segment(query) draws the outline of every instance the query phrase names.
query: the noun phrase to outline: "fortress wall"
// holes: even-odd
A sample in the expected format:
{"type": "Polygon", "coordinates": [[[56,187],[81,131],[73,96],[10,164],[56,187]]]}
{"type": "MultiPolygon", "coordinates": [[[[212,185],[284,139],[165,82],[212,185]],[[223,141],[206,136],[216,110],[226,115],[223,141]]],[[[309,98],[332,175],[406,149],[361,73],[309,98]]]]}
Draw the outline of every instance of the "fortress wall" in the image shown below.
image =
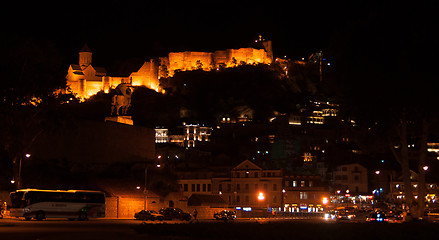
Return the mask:
{"type": "Polygon", "coordinates": [[[212,53],[206,52],[195,52],[188,51],[184,52],[173,52],[169,53],[169,64],[168,68],[169,76],[173,76],[176,70],[187,71],[194,70],[198,69],[200,63],[203,70],[210,70],[212,67],[212,53]]]}
{"type": "Polygon", "coordinates": [[[126,83],[130,81],[129,78],[130,77],[119,77],[103,76],[102,79],[102,91],[103,89],[105,93],[109,93],[110,89],[112,89],[116,88],[118,84],[122,83],[126,83]]]}
{"type": "Polygon", "coordinates": [[[217,50],[219,51],[215,51],[213,55],[214,57],[215,67],[219,67],[219,65],[223,64],[228,65],[228,63],[230,60],[230,58],[227,50],[217,50]]]}
{"type": "Polygon", "coordinates": [[[170,76],[173,76],[175,71],[179,69],[182,70],[184,69],[184,53],[182,52],[170,52],[168,56],[169,56],[169,62],[168,71],[170,76]]]}
{"type": "Polygon", "coordinates": [[[135,86],[145,86],[156,91],[159,91],[158,69],[158,67],[154,62],[153,60],[150,60],[150,62],[145,62],[142,66],[137,72],[133,72],[130,76],[130,78],[132,81],[132,85],[135,86]]]}
{"type": "Polygon", "coordinates": [[[88,98],[100,91],[102,90],[102,81],[100,80],[89,80],[85,81],[85,97],[88,98]]]}
{"type": "Polygon", "coordinates": [[[86,99],[102,90],[107,93],[112,89],[122,82],[126,83],[130,82],[135,86],[145,86],[156,91],[161,92],[159,78],[164,77],[172,77],[177,70],[186,71],[201,69],[208,71],[217,68],[223,64],[227,67],[234,67],[242,63],[249,64],[255,64],[260,63],[267,64],[271,64],[273,60],[272,52],[271,41],[265,41],[264,46],[267,50],[263,49],[245,48],[221,50],[213,52],[196,52],[192,51],[178,52],[170,52],[167,57],[160,57],[158,63],[152,60],[145,62],[137,72],[132,72],[129,77],[116,77],[96,75],[96,71],[91,65],[83,69],[81,78],[77,78],[73,73],[74,70],[70,66],[66,79],[71,91],[86,99]]]}

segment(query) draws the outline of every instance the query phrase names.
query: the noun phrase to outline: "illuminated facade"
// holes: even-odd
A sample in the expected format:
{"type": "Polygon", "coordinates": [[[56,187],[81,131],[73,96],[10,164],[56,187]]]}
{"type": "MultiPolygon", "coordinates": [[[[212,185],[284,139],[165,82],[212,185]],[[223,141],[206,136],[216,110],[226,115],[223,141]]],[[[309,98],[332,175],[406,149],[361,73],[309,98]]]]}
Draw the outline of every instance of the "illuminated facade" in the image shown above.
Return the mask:
{"type": "Polygon", "coordinates": [[[186,147],[194,147],[196,146],[196,142],[209,142],[210,140],[211,130],[213,130],[209,127],[202,126],[189,124],[190,125],[184,125],[185,130],[184,131],[185,135],[184,140],[186,147]]]}
{"type": "Polygon", "coordinates": [[[181,147],[195,147],[198,143],[203,142],[209,142],[212,129],[211,127],[201,126],[198,124],[186,124],[184,123],[182,129],[180,126],[178,129],[178,134],[170,134],[167,128],[156,128],[155,131],[156,132],[155,139],[155,143],[170,143],[175,144],[181,147]]]}
{"type": "MultiPolygon", "coordinates": [[[[405,190],[403,181],[392,181],[394,182],[390,182],[390,199],[397,202],[401,202],[405,201],[405,197],[404,192],[405,190]]],[[[426,202],[431,203],[433,204],[438,202],[439,196],[439,188],[437,184],[435,183],[426,183],[425,186],[425,193],[426,193],[425,197],[426,202]]],[[[412,186],[413,194],[415,199],[418,199],[419,184],[418,181],[412,181],[412,186]]]]}
{"type": "Polygon", "coordinates": [[[283,210],[286,212],[296,213],[299,212],[319,212],[323,211],[326,206],[328,200],[330,195],[329,193],[323,185],[321,181],[321,177],[317,175],[295,175],[291,176],[285,176],[284,179],[283,200],[283,210]]]}
{"type": "Polygon", "coordinates": [[[92,52],[85,44],[79,53],[79,64],[71,64],[69,67],[67,76],[66,76],[68,91],[76,95],[82,100],[86,99],[100,91],[108,93],[110,89],[114,88],[121,83],[130,83],[134,86],[145,86],[155,91],[164,93],[162,88],[161,90],[159,79],[162,78],[172,77],[178,71],[204,70],[205,71],[216,70],[221,68],[234,67],[245,64],[272,64],[273,58],[271,41],[264,40],[260,37],[258,41],[261,43],[258,48],[245,48],[221,50],[213,52],[198,52],[194,51],[176,52],[171,52],[165,57],[161,57],[156,60],[145,61],[138,71],[132,72],[129,76],[121,77],[108,76],[105,68],[92,66],[92,52]]]}
{"type": "Polygon", "coordinates": [[[168,143],[169,140],[168,135],[168,129],[162,128],[156,128],[155,131],[155,143],[168,143]]]}
{"type": "Polygon", "coordinates": [[[157,64],[151,59],[149,62],[145,62],[137,72],[132,72],[129,77],[130,81],[133,86],[145,86],[149,88],[158,92],[161,91],[160,86],[159,88],[158,68],[157,64]]]}
{"type": "Polygon", "coordinates": [[[69,91],[75,94],[82,99],[87,98],[95,94],[103,89],[103,77],[106,76],[106,68],[92,66],[92,53],[88,46],[84,44],[84,47],[80,50],[79,55],[79,64],[70,64],[66,78],[69,91]]]}
{"type": "Polygon", "coordinates": [[[161,69],[165,70],[159,72],[163,72],[162,77],[172,77],[176,71],[187,71],[200,69],[206,71],[217,69],[224,67],[234,67],[245,64],[271,64],[272,62],[271,41],[266,41],[271,48],[265,49],[245,48],[221,50],[213,52],[194,52],[190,51],[180,52],[170,52],[167,58],[161,58],[161,69]]]}
{"type": "Polygon", "coordinates": [[[265,170],[248,160],[245,160],[237,166],[232,169],[230,178],[212,178],[213,186],[212,193],[219,194],[230,206],[237,207],[266,208],[267,207],[280,207],[282,203],[282,183],[283,175],[282,170],[265,170]]]}

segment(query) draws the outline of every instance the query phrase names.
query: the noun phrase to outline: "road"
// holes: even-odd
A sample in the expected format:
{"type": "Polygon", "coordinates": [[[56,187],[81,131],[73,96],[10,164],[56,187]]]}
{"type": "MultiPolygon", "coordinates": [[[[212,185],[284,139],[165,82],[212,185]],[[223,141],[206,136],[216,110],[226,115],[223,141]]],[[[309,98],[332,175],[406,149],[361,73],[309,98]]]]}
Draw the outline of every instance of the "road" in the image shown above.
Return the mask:
{"type": "Polygon", "coordinates": [[[293,237],[300,239],[339,239],[343,238],[368,239],[409,239],[416,236],[426,239],[437,239],[437,231],[439,224],[384,224],[350,223],[337,223],[320,219],[239,219],[232,223],[210,220],[202,220],[198,223],[177,221],[155,222],[142,223],[142,221],[128,220],[94,219],[87,221],[73,221],[53,219],[41,221],[28,221],[16,219],[0,219],[0,240],[6,239],[21,240],[53,240],[57,239],[68,240],[73,239],[77,240],[100,239],[128,239],[132,240],[147,239],[170,239],[174,240],[185,239],[289,239],[293,237]]]}
{"type": "MultiPolygon", "coordinates": [[[[61,239],[66,240],[73,239],[77,240],[98,239],[146,239],[147,235],[136,232],[134,228],[141,225],[143,221],[123,219],[91,219],[87,221],[71,221],[60,219],[49,219],[41,221],[27,221],[23,219],[6,218],[0,220],[0,240],[6,239],[23,240],[31,239],[34,240],[48,240],[61,239]]],[[[264,223],[280,221],[287,221],[286,219],[282,220],[278,219],[240,219],[233,221],[236,223],[264,223]]],[[[194,222],[178,221],[147,221],[146,224],[163,224],[167,225],[180,224],[191,224],[194,222]]],[[[224,222],[213,220],[200,220],[199,223],[222,223],[224,222]]]]}
{"type": "Polygon", "coordinates": [[[67,240],[72,239],[125,239],[145,239],[143,238],[135,238],[139,235],[131,227],[140,223],[133,220],[99,220],[79,221],[57,220],[29,221],[14,219],[0,219],[0,239],[11,239],[18,240],[25,239],[42,240],[63,239],[67,240]]]}

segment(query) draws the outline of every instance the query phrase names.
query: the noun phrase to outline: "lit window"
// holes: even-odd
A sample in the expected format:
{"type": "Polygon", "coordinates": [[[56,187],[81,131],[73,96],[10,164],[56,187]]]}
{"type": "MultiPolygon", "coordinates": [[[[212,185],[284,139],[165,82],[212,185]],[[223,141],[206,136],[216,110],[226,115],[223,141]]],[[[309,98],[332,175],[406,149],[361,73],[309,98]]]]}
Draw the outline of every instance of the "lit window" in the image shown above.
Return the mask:
{"type": "Polygon", "coordinates": [[[308,195],[307,192],[302,192],[298,193],[300,194],[300,199],[308,199],[308,195]]]}

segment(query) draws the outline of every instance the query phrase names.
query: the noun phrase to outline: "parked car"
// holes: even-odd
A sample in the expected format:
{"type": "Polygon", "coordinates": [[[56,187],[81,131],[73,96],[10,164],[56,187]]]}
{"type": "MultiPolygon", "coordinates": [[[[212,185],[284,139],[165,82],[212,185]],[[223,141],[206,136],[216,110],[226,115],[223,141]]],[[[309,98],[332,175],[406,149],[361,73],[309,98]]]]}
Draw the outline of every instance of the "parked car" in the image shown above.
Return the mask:
{"type": "Polygon", "coordinates": [[[163,208],[161,209],[160,209],[159,213],[163,215],[165,220],[170,220],[174,219],[190,221],[191,220],[191,216],[190,214],[185,212],[178,208],[163,208]]]}
{"type": "Polygon", "coordinates": [[[386,215],[383,211],[378,211],[371,213],[366,219],[367,222],[383,222],[385,223],[389,221],[388,217],[386,215]]]}
{"type": "Polygon", "coordinates": [[[143,210],[134,214],[135,219],[138,220],[153,220],[151,221],[157,220],[162,221],[164,220],[164,216],[163,215],[156,212],[157,211],[147,210],[143,210]]]}
{"type": "Polygon", "coordinates": [[[219,212],[215,212],[214,215],[213,215],[216,220],[221,220],[225,221],[232,220],[236,219],[236,215],[235,211],[223,210],[219,212]]]}

